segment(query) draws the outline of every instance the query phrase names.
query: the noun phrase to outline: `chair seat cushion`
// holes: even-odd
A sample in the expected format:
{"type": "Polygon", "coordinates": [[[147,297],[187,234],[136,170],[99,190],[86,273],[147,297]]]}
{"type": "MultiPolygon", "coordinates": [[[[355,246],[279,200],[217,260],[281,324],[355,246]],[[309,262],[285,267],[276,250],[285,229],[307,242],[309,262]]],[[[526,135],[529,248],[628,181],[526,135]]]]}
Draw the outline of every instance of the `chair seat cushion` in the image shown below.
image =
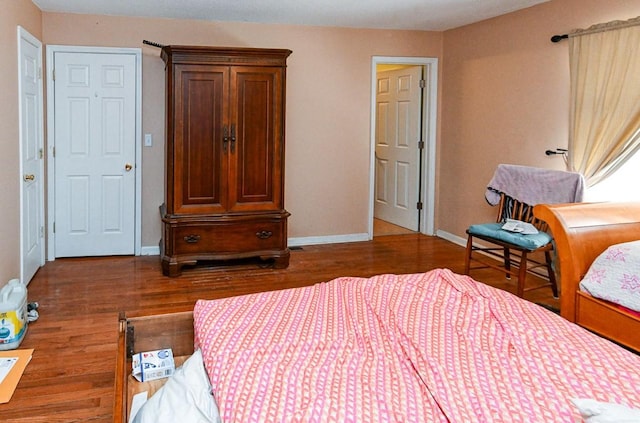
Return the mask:
{"type": "Polygon", "coordinates": [[[540,232],[537,234],[524,235],[524,234],[512,232],[501,229],[503,223],[489,223],[485,224],[478,224],[472,225],[468,228],[467,233],[474,236],[499,240],[503,242],[509,243],[530,251],[532,251],[545,246],[552,241],[552,237],[547,232],[540,232]]]}

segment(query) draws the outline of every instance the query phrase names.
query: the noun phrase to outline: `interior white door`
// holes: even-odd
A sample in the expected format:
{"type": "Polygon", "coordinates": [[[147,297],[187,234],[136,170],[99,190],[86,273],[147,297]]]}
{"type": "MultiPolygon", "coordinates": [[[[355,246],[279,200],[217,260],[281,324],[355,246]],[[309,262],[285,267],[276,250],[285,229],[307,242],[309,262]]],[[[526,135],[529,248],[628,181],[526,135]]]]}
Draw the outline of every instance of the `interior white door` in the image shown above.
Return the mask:
{"type": "Polygon", "coordinates": [[[134,254],[135,246],[135,204],[136,60],[133,55],[123,54],[70,52],[56,52],[54,56],[55,160],[55,257],[118,255],[134,254]]]}
{"type": "Polygon", "coordinates": [[[419,144],[421,133],[421,112],[422,90],[419,83],[422,78],[422,66],[412,66],[377,73],[376,104],[376,164],[375,168],[376,176],[374,212],[375,217],[412,230],[419,230],[419,212],[418,208],[419,188],[419,171],[420,153],[419,144]]]}
{"type": "Polygon", "coordinates": [[[36,272],[44,263],[45,252],[44,247],[44,233],[43,176],[44,172],[43,159],[44,155],[43,146],[43,94],[42,71],[42,43],[19,26],[18,30],[19,44],[19,105],[21,172],[22,185],[21,190],[21,273],[20,278],[23,283],[28,284],[36,272]]]}

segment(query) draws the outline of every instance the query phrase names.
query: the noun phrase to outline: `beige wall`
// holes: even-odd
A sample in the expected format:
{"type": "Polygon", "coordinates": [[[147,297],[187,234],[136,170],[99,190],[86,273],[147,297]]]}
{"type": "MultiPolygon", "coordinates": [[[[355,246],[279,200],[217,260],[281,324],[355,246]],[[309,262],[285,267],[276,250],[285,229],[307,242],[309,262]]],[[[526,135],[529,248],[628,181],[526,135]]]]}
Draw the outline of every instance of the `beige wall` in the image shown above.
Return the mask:
{"type": "Polygon", "coordinates": [[[471,223],[495,218],[495,210],[488,206],[483,197],[483,192],[497,164],[508,163],[564,170],[564,164],[560,156],[545,156],[544,150],[567,146],[569,109],[569,83],[568,42],[550,43],[550,36],[557,34],[564,34],[575,28],[585,28],[593,24],[620,19],[625,20],[640,15],[640,0],[554,0],[511,14],[445,32],[442,82],[441,139],[439,162],[438,229],[463,238],[466,227],[471,223]]]}
{"type": "Polygon", "coordinates": [[[29,0],[3,0],[1,4],[0,21],[0,87],[0,194],[2,209],[0,216],[0,286],[4,285],[10,278],[19,278],[20,266],[20,230],[19,202],[20,198],[18,97],[17,25],[21,26],[37,38],[42,39],[41,11],[29,0]]]}
{"type": "Polygon", "coordinates": [[[236,23],[129,18],[42,13],[28,0],[5,0],[0,18],[0,53],[4,59],[0,64],[0,149],[0,197],[3,201],[0,230],[0,285],[19,272],[19,203],[16,25],[20,24],[47,44],[143,47],[143,131],[154,134],[154,146],[143,150],[143,246],[156,246],[161,234],[157,208],[163,198],[164,68],[157,49],[141,45],[144,38],[164,44],[180,44],[292,48],[288,71],[287,113],[286,206],[291,213],[290,237],[343,235],[366,232],[369,197],[370,71],[371,55],[441,57],[441,69],[436,228],[461,238],[468,223],[493,218],[493,210],[485,204],[482,193],[497,163],[504,162],[562,169],[561,158],[544,156],[545,149],[567,146],[568,126],[568,62],[567,43],[552,44],[550,35],[615,19],[626,19],[640,15],[640,0],[556,0],[498,18],[441,33],[413,31],[385,31],[236,23]]]}
{"type": "Polygon", "coordinates": [[[287,80],[286,147],[286,178],[285,201],[287,210],[292,213],[289,223],[289,237],[325,236],[366,233],[368,228],[370,143],[370,92],[372,55],[442,57],[442,33],[418,31],[389,31],[236,23],[130,18],[45,13],[43,17],[43,34],[47,44],[143,47],[143,131],[154,135],[154,147],[143,149],[143,246],[157,246],[160,236],[160,223],[158,207],[163,201],[164,68],[158,49],[141,45],[144,39],[166,44],[205,45],[276,48],[287,48],[293,51],[288,61],[287,80]]]}

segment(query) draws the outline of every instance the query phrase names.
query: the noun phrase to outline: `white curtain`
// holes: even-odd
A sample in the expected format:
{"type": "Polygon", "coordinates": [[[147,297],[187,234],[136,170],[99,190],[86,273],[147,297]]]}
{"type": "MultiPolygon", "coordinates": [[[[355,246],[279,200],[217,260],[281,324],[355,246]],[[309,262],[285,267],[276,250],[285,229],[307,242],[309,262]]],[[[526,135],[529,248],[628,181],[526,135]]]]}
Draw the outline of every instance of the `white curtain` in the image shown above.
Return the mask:
{"type": "Polygon", "coordinates": [[[571,117],[568,161],[571,170],[583,173],[588,187],[592,186],[605,178],[614,172],[640,149],[640,17],[625,21],[617,21],[593,26],[585,30],[575,30],[569,36],[571,87],[571,117]]]}

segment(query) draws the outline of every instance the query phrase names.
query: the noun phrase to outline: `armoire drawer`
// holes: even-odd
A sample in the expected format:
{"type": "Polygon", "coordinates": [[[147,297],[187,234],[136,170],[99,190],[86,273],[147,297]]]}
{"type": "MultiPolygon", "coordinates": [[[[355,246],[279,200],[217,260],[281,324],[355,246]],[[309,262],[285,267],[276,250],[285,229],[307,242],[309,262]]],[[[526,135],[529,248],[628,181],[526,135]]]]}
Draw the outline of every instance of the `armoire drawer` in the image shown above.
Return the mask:
{"type": "Polygon", "coordinates": [[[191,254],[210,253],[214,252],[220,254],[279,249],[286,249],[286,243],[284,239],[285,227],[285,222],[262,221],[227,224],[211,224],[180,226],[173,229],[174,249],[175,254],[191,254]]]}

